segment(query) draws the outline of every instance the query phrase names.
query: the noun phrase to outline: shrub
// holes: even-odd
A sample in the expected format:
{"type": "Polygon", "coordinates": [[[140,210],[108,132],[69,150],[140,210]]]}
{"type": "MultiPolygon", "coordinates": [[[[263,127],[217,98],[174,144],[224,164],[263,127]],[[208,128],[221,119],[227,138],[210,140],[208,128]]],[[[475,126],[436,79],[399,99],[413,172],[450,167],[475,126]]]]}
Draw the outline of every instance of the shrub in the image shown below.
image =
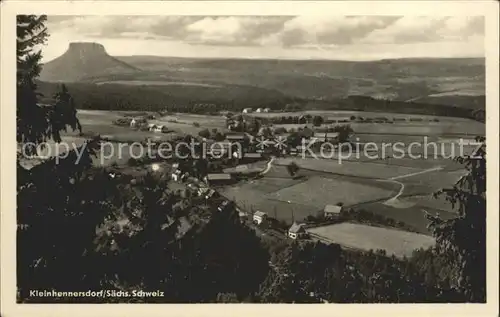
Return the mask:
{"type": "Polygon", "coordinates": [[[211,135],[209,130],[207,129],[202,129],[204,130],[199,131],[198,135],[201,137],[206,138],[210,138],[211,135]]]}
{"type": "Polygon", "coordinates": [[[193,122],[193,126],[198,127],[200,127],[200,124],[197,122],[193,122]]]}
{"type": "Polygon", "coordinates": [[[131,166],[135,166],[139,165],[139,164],[138,160],[134,158],[130,158],[128,161],[128,165],[131,166]]]}

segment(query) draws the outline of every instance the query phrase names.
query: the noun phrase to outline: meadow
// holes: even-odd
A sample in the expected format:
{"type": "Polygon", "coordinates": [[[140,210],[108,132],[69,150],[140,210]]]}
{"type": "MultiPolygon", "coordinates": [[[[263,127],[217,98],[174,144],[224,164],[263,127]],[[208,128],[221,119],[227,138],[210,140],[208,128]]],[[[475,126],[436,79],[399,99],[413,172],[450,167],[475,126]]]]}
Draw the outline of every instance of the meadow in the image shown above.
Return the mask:
{"type": "Polygon", "coordinates": [[[380,249],[385,250],[388,255],[394,255],[398,257],[410,257],[415,249],[432,247],[435,243],[434,238],[425,235],[398,230],[350,223],[342,223],[332,225],[307,229],[311,234],[320,236],[332,242],[351,248],[367,251],[380,249]]]}
{"type": "MultiPolygon", "coordinates": [[[[304,220],[307,216],[320,214],[325,205],[341,202],[348,206],[365,209],[412,225],[423,233],[428,234],[422,209],[432,213],[440,212],[445,217],[451,217],[455,215],[449,204],[442,200],[434,200],[429,196],[433,191],[450,186],[463,174],[463,166],[448,159],[438,157],[425,159],[368,157],[354,155],[339,162],[337,154],[330,158],[321,159],[292,157],[276,158],[270,170],[261,178],[242,182],[221,188],[221,193],[229,199],[234,199],[242,209],[255,211],[260,210],[288,223],[304,220]],[[300,169],[297,177],[293,178],[287,173],[286,166],[293,161],[298,164],[300,169]],[[398,194],[402,190],[396,203],[386,205],[386,200],[398,194]],[[441,170],[434,169],[441,166],[441,170]]],[[[158,141],[167,141],[177,136],[188,134],[196,135],[203,129],[225,131],[225,118],[221,116],[174,113],[153,119],[149,122],[168,126],[171,133],[160,133],[133,130],[129,127],[116,126],[111,123],[118,118],[143,115],[145,111],[118,111],[78,110],[78,117],[84,129],[82,136],[77,132],[68,132],[63,136],[64,141],[80,145],[91,135],[99,134],[114,142],[139,142],[149,138],[158,141]]],[[[362,142],[422,142],[424,135],[411,135],[412,129],[419,130],[425,125],[408,121],[402,124],[364,124],[372,132],[357,132],[363,124],[356,125],[353,137],[360,137],[362,142]],[[387,129],[401,129],[402,135],[386,134],[387,129]]],[[[444,118],[437,123],[429,123],[429,140],[451,145],[458,137],[446,136],[446,131],[463,126],[462,132],[484,130],[484,125],[466,119],[444,118]]],[[[96,164],[107,166],[116,164],[127,166],[131,153],[138,154],[127,145],[121,145],[121,156],[111,155],[109,147],[104,147],[102,153],[96,159],[96,164]]],[[[261,170],[266,166],[265,161],[230,169],[225,171],[243,173],[261,170]]],[[[328,112],[340,115],[346,112],[328,112]]],[[[316,115],[321,112],[309,112],[316,115]]],[[[393,154],[389,150],[386,155],[393,154]]],[[[420,150],[413,149],[414,153],[420,150]]]]}
{"type": "Polygon", "coordinates": [[[346,207],[361,202],[379,200],[385,198],[389,199],[392,192],[382,188],[339,180],[320,177],[311,177],[306,181],[290,187],[286,187],[273,193],[268,194],[267,197],[282,201],[313,206],[321,210],[327,205],[334,205],[338,203],[343,203],[346,207]]]}

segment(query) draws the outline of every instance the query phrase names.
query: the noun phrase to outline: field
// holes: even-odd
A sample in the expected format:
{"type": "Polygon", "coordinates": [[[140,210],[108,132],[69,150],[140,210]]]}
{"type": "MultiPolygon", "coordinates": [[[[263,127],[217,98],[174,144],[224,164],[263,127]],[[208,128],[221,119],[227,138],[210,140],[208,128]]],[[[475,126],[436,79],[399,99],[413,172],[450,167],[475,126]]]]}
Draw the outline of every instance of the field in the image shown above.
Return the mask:
{"type": "Polygon", "coordinates": [[[318,116],[335,119],[340,118],[349,118],[352,116],[367,118],[385,117],[391,120],[395,118],[401,119],[420,118],[427,121],[434,119],[438,119],[441,122],[462,122],[466,121],[468,122],[471,120],[464,118],[459,118],[443,116],[424,115],[416,114],[406,114],[387,112],[356,111],[342,110],[305,110],[307,111],[285,112],[251,113],[247,115],[264,118],[298,116],[308,114],[312,116],[318,116]]]}
{"type": "Polygon", "coordinates": [[[431,237],[424,235],[397,230],[349,223],[342,223],[333,225],[307,229],[308,232],[322,237],[330,241],[350,248],[359,249],[367,251],[381,249],[386,250],[388,255],[394,255],[398,257],[410,257],[414,249],[423,248],[428,248],[435,244],[435,240],[431,237]]]}
{"type": "Polygon", "coordinates": [[[450,160],[438,159],[413,160],[409,158],[398,160],[344,161],[340,165],[336,160],[305,158],[276,158],[270,170],[263,178],[224,187],[221,192],[229,199],[233,199],[244,209],[251,211],[263,211],[276,218],[287,222],[300,221],[310,215],[319,215],[326,204],[335,204],[341,202],[348,206],[362,209],[409,224],[419,232],[428,235],[427,222],[423,211],[433,214],[439,213],[445,218],[456,217],[456,212],[452,210],[451,205],[442,199],[435,200],[432,196],[433,192],[444,187],[451,187],[463,173],[463,166],[450,160]],[[293,161],[300,167],[298,177],[292,178],[286,170],[286,165],[293,161]]]}
{"type": "MultiPolygon", "coordinates": [[[[342,202],[347,206],[363,209],[410,224],[423,234],[429,234],[423,214],[423,210],[432,214],[440,213],[443,217],[448,218],[456,216],[450,205],[442,199],[434,200],[430,195],[436,190],[453,185],[463,173],[463,166],[448,159],[433,156],[431,145],[428,159],[414,159],[407,156],[400,158],[390,158],[394,153],[388,147],[385,153],[370,153],[371,157],[361,153],[355,153],[349,158],[334,155],[330,158],[288,157],[275,159],[269,171],[261,178],[242,182],[221,188],[221,193],[229,199],[234,199],[242,209],[249,211],[261,210],[272,216],[290,223],[294,221],[301,221],[308,216],[321,213],[325,205],[342,202]],[[287,171],[286,166],[293,161],[301,167],[296,178],[292,178],[287,171]]],[[[84,128],[82,137],[76,132],[68,132],[62,139],[74,146],[82,145],[88,136],[98,134],[115,142],[143,141],[147,138],[159,141],[167,141],[178,135],[195,134],[204,129],[224,131],[225,119],[221,116],[198,115],[176,113],[157,118],[149,122],[166,125],[170,129],[171,133],[157,133],[146,131],[136,131],[130,128],[113,125],[112,121],[122,117],[140,115],[145,112],[78,110],[78,116],[84,128]]],[[[355,126],[355,137],[360,137],[362,142],[388,143],[401,142],[408,144],[412,142],[421,142],[425,144],[424,135],[412,135],[417,131],[422,131],[423,123],[406,122],[405,124],[368,124],[364,127],[373,129],[366,133],[357,131],[363,124],[355,126]],[[399,134],[387,134],[389,129],[400,129],[399,134]]],[[[484,133],[484,124],[458,118],[441,118],[439,123],[426,123],[429,142],[434,141],[438,145],[443,144],[444,152],[449,154],[451,145],[456,145],[457,138],[472,138],[465,135],[449,135],[449,131],[482,132],[484,133]]],[[[126,166],[132,154],[138,155],[137,149],[126,145],[118,146],[114,143],[105,146],[96,161],[100,165],[108,166],[114,163],[126,166]]],[[[243,173],[259,171],[265,169],[266,161],[242,166],[225,171],[243,173]]],[[[423,149],[413,148],[412,154],[423,153],[423,149]]],[[[469,152],[473,147],[463,147],[469,152]]],[[[55,144],[49,144],[53,151],[55,144]]]]}
{"type": "Polygon", "coordinates": [[[316,207],[320,210],[326,206],[336,204],[341,202],[348,206],[358,203],[360,201],[368,201],[379,200],[383,198],[390,198],[391,191],[377,187],[320,177],[312,177],[306,181],[290,187],[286,187],[267,196],[273,199],[288,202],[305,204],[316,207]]]}
{"type": "MultiPolygon", "coordinates": [[[[130,140],[137,141],[142,141],[147,137],[168,140],[172,137],[168,135],[145,131],[135,131],[127,127],[113,125],[112,122],[117,119],[126,116],[132,116],[135,114],[140,114],[145,112],[125,111],[110,111],[88,110],[78,110],[77,115],[84,129],[84,132],[91,133],[101,134],[101,136],[110,136],[115,140],[126,141],[130,140]]],[[[171,135],[177,135],[188,134],[197,135],[198,132],[206,128],[211,129],[216,128],[221,131],[225,131],[225,119],[220,116],[194,115],[187,114],[173,114],[147,121],[150,123],[167,126],[172,132],[171,135]],[[198,128],[193,124],[199,123],[198,128]]]]}
{"type": "Polygon", "coordinates": [[[287,165],[293,161],[298,164],[302,168],[322,172],[356,177],[378,179],[385,176],[387,178],[420,171],[419,169],[410,167],[400,166],[394,166],[382,164],[376,164],[365,162],[343,161],[339,164],[338,160],[333,159],[331,160],[326,159],[304,158],[281,158],[276,160],[276,165],[287,165]]]}

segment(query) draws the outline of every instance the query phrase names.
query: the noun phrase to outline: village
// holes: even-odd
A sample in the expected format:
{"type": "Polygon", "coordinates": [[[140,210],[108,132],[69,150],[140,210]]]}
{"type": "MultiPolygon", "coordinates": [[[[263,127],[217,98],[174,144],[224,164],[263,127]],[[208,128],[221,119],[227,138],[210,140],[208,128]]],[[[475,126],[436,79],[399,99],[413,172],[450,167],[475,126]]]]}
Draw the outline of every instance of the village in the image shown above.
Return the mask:
{"type": "MultiPolygon", "coordinates": [[[[220,130],[206,133],[200,132],[198,136],[191,136],[204,146],[197,147],[197,151],[207,151],[194,153],[188,160],[179,160],[174,158],[167,164],[163,161],[150,163],[150,170],[167,173],[172,182],[173,187],[188,190],[191,194],[205,202],[205,206],[216,206],[218,211],[222,211],[230,207],[235,208],[242,222],[252,227],[262,235],[267,235],[277,238],[287,238],[297,240],[310,239],[311,235],[304,230],[309,224],[295,220],[290,224],[279,220],[263,211],[250,208],[244,209],[222,195],[217,191],[221,187],[260,178],[269,170],[274,159],[278,157],[282,158],[298,156],[303,151],[303,147],[314,139],[319,140],[312,149],[316,149],[323,142],[331,142],[338,144],[339,132],[328,132],[324,129],[314,129],[314,124],[307,124],[315,119],[311,116],[300,116],[294,119],[299,123],[305,125],[290,133],[284,128],[273,126],[272,120],[245,115],[252,113],[270,113],[270,108],[244,108],[240,115],[224,114],[227,130],[222,134],[220,130]]],[[[134,130],[155,132],[164,134],[170,132],[167,124],[149,123],[156,118],[153,114],[144,116],[137,116],[115,120],[114,124],[118,125],[127,126],[134,130]]],[[[321,223],[333,223],[338,222],[344,212],[341,201],[336,205],[325,205],[321,223]]],[[[350,118],[338,118],[330,122],[348,122],[350,118]]],[[[296,177],[296,171],[290,171],[290,178],[296,177]]]]}

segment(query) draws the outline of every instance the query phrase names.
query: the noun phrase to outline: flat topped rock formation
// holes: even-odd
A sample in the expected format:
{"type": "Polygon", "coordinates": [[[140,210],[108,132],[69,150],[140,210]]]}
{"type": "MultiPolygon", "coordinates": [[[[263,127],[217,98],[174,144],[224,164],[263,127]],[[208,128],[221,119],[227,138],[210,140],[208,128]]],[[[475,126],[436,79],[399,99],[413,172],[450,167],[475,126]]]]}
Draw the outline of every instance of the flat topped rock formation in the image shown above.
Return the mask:
{"type": "Polygon", "coordinates": [[[141,70],[115,58],[107,54],[103,45],[91,42],[77,42],[75,43],[70,43],[69,47],[64,54],[49,62],[43,65],[42,71],[40,75],[40,80],[51,82],[73,82],[94,77],[113,74],[133,73],[141,70]]]}

